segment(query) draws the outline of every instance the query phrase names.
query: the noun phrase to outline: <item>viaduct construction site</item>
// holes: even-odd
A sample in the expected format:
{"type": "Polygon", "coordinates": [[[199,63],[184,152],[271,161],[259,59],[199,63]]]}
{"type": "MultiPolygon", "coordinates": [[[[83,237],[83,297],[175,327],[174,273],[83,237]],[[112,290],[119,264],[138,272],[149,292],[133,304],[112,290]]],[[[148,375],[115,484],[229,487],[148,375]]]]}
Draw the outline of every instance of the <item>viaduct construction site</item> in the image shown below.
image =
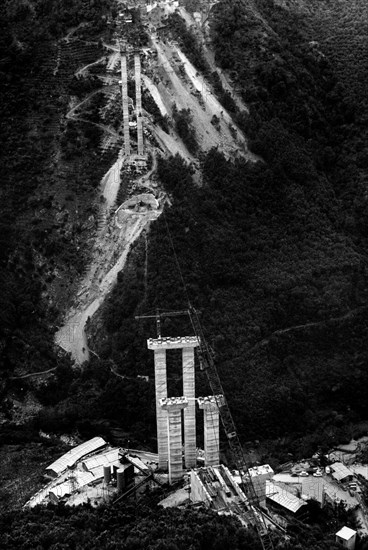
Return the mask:
{"type": "MultiPolygon", "coordinates": [[[[129,44],[124,34],[132,23],[130,11],[138,6],[133,0],[120,4],[124,31],[117,35],[115,43],[107,45],[110,55],[111,80],[117,93],[109,103],[118,102],[120,118],[113,136],[121,148],[118,159],[104,178],[103,195],[106,201],[103,226],[97,234],[95,251],[90,270],[82,282],[74,305],[55,339],[63,349],[71,354],[78,366],[88,360],[89,342],[84,328],[115,284],[118,273],[123,269],[130,247],[161,213],[167,197],[160,189],[155,174],[158,156],[181,155],[201,182],[199,155],[216,147],[229,159],[239,157],[256,160],[248,149],[246,138],[216,96],[213,88],[191,63],[165,24],[168,16],[176,11],[191,29],[202,35],[203,52],[213,71],[217,71],[211,56],[203,29],[213,2],[197,1],[199,11],[192,14],[179,1],[138,2],[142,13],[141,21],[149,36],[148,45],[140,47],[137,42],[129,44]],[[175,113],[185,111],[190,113],[192,131],[198,141],[198,152],[190,152],[175,126],[175,113]],[[123,203],[115,210],[121,172],[132,167],[140,174],[132,184],[123,203]],[[146,104],[149,96],[167,125],[166,130],[156,123],[146,104]],[[148,171],[148,160],[152,160],[152,168],[148,171]]],[[[47,469],[55,477],[29,505],[35,505],[48,498],[60,499],[73,494],[78,483],[80,490],[78,498],[88,495],[97,503],[107,496],[118,500],[131,494],[138,495],[139,490],[169,484],[173,493],[179,485],[180,496],[176,496],[174,502],[201,502],[220,513],[235,513],[245,525],[255,527],[265,550],[274,548],[268,532],[276,525],[266,503],[284,509],[298,518],[305,518],[306,502],[301,495],[318,498],[322,506],[327,494],[318,472],[313,484],[301,483],[301,490],[292,492],[278,485],[272,469],[268,464],[249,467],[209,348],[206,342],[195,310],[190,306],[188,312],[193,330],[192,335],[168,337],[147,338],[147,347],[153,354],[157,440],[157,453],[118,448],[110,449],[102,438],[85,443],[71,455],[58,460],[47,469]],[[170,376],[172,350],[181,353],[182,391],[177,395],[170,394],[168,380],[170,376]],[[196,370],[198,366],[208,379],[208,395],[198,396],[196,392],[196,370]],[[230,469],[220,462],[220,438],[230,445],[230,469]],[[203,449],[197,448],[203,430],[203,449]],[[90,486],[90,493],[81,491],[84,486],[90,486]],[[220,437],[220,420],[223,429],[220,437]],[[74,468],[72,476],[68,469],[74,468]]],[[[218,71],[218,75],[224,90],[229,92],[236,105],[243,111],[247,109],[235,92],[225,74],[218,71]]],[[[331,495],[337,489],[332,483],[331,495]]],[[[111,371],[122,379],[128,378],[111,371]]]]}
{"type": "Polygon", "coordinates": [[[224,399],[222,395],[195,398],[195,376],[194,349],[200,344],[197,336],[187,336],[185,337],[148,339],[147,345],[154,353],[157,430],[158,460],[159,470],[168,470],[170,484],[183,478],[183,464],[186,469],[196,468],[196,404],[203,410],[204,418],[204,448],[205,466],[211,466],[219,464],[219,407],[224,399]],[[183,396],[168,396],[167,385],[167,373],[166,350],[181,349],[182,356],[183,396]],[[183,444],[184,446],[184,462],[183,459],[183,444]],[[185,428],[182,432],[182,422],[185,428]]]}

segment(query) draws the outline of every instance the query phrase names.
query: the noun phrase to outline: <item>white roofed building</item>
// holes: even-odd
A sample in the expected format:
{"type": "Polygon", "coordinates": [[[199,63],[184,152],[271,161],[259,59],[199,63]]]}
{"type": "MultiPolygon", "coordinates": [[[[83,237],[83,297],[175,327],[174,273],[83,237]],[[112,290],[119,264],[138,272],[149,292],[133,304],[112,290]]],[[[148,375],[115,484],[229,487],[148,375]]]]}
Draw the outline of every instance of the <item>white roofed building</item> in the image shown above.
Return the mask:
{"type": "Polygon", "coordinates": [[[344,483],[345,482],[350,481],[352,480],[354,476],[352,471],[343,464],[339,462],[334,462],[331,466],[332,477],[337,481],[344,483]]]}
{"type": "Polygon", "coordinates": [[[336,542],[339,543],[345,548],[349,550],[355,550],[356,538],[357,532],[352,529],[346,526],[343,527],[343,528],[339,530],[336,534],[336,542]]]}
{"type": "Polygon", "coordinates": [[[267,480],[266,483],[266,495],[269,502],[277,507],[281,508],[294,515],[299,519],[303,519],[308,515],[307,506],[307,502],[299,498],[290,492],[271,482],[267,480]]]}
{"type": "Polygon", "coordinates": [[[253,486],[258,498],[261,502],[265,500],[266,496],[266,480],[270,480],[273,478],[274,472],[270,465],[267,464],[263,465],[257,466],[247,469],[252,481],[253,486]]]}
{"type": "Polygon", "coordinates": [[[77,461],[86,456],[98,450],[107,445],[106,441],[100,437],[96,437],[72,449],[54,462],[46,469],[46,474],[52,477],[56,477],[69,468],[71,468],[75,465],[77,461]]]}

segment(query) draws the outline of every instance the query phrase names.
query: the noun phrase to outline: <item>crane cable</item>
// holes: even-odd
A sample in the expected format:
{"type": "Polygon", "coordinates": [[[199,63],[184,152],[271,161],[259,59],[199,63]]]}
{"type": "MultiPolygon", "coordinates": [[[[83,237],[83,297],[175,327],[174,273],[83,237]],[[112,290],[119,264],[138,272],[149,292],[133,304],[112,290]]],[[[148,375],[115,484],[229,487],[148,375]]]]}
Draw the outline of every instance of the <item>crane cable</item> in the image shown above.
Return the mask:
{"type": "MultiPolygon", "coordinates": [[[[173,252],[178,273],[187,299],[189,316],[194,332],[200,339],[199,345],[200,355],[200,361],[203,352],[208,354],[213,359],[213,352],[203,336],[203,330],[196,311],[194,307],[191,304],[188,292],[175,248],[173,240],[164,210],[163,211],[163,215],[169,239],[173,252]]],[[[250,509],[254,511],[252,513],[257,525],[260,520],[261,526],[256,529],[258,533],[263,550],[271,550],[274,548],[272,540],[268,532],[266,522],[263,514],[260,511],[261,519],[257,520],[257,512],[251,504],[250,509]],[[262,525],[266,529],[263,533],[262,525]]],[[[215,395],[216,402],[219,397],[215,395]]],[[[216,370],[214,363],[212,367],[216,370]]],[[[223,397],[226,401],[226,398],[223,394],[223,397]]],[[[222,420],[222,415],[220,415],[222,420]]]]}
{"type": "Polygon", "coordinates": [[[186,298],[189,307],[191,307],[188,291],[183,275],[181,267],[178,258],[175,248],[172,236],[170,230],[165,212],[165,208],[163,211],[163,216],[165,223],[167,232],[173,253],[177,269],[183,288],[186,298]]]}
{"type": "Polygon", "coordinates": [[[189,294],[187,286],[185,282],[183,274],[170,230],[166,215],[163,209],[163,216],[168,236],[173,253],[178,274],[183,287],[183,288],[188,306],[188,313],[191,325],[195,335],[199,337],[199,341],[201,353],[204,347],[206,351],[212,358],[214,355],[212,348],[208,344],[204,336],[203,330],[196,309],[193,307],[189,298],[189,294]]]}

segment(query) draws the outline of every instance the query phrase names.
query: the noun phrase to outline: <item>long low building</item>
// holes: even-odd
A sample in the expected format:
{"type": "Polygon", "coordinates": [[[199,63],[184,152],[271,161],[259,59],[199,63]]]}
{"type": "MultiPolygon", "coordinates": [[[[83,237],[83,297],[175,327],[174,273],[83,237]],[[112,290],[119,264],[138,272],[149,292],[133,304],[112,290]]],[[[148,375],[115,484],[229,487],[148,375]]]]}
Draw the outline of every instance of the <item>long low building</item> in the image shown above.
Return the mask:
{"type": "Polygon", "coordinates": [[[343,464],[339,462],[335,462],[330,466],[331,470],[331,474],[333,478],[337,481],[344,483],[352,480],[354,476],[352,471],[343,464]]]}
{"type": "Polygon", "coordinates": [[[77,461],[86,456],[102,448],[107,445],[106,441],[100,437],[96,437],[92,439],[83,443],[72,449],[54,462],[46,469],[46,474],[52,477],[56,477],[62,473],[69,468],[71,468],[75,465],[77,461]]]}
{"type": "Polygon", "coordinates": [[[306,501],[299,498],[290,492],[267,480],[266,483],[266,495],[269,502],[277,507],[281,508],[285,510],[294,515],[300,519],[303,519],[307,514],[307,505],[306,501]]]}

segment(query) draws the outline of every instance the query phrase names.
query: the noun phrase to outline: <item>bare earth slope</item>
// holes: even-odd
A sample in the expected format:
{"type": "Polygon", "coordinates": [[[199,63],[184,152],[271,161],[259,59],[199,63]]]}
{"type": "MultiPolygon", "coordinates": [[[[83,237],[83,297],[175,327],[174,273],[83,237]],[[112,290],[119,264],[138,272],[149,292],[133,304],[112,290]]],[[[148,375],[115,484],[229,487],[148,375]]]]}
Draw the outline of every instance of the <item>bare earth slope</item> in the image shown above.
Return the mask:
{"type": "MultiPolygon", "coordinates": [[[[154,158],[153,168],[148,174],[131,183],[131,189],[136,189],[143,185],[150,193],[139,200],[133,191],[132,198],[136,197],[136,205],[129,204],[125,209],[124,204],[114,213],[115,206],[121,181],[121,175],[125,170],[126,159],[121,151],[117,160],[101,181],[100,192],[104,199],[100,207],[100,226],[96,234],[90,265],[80,282],[73,306],[66,314],[64,321],[55,336],[55,342],[72,355],[75,362],[80,364],[89,359],[89,353],[85,331],[86,324],[100,306],[115,284],[118,272],[123,269],[131,246],[144,230],[148,230],[150,222],[160,215],[165,197],[157,188],[153,189],[150,183],[155,171],[157,154],[165,156],[179,154],[188,163],[198,167],[196,155],[191,154],[171,123],[168,131],[164,131],[153,119],[148,112],[144,112],[144,125],[155,139],[158,149],[146,139],[146,149],[154,158]]],[[[210,85],[187,58],[178,45],[152,34],[151,39],[151,49],[157,53],[150,62],[145,64],[142,77],[143,87],[148,89],[160,112],[170,120],[175,109],[190,109],[192,129],[199,146],[199,152],[206,152],[215,146],[228,157],[237,156],[256,159],[248,150],[246,138],[216,97],[210,85]],[[212,122],[213,116],[218,120],[215,126],[212,122]]],[[[107,87],[113,90],[118,81],[119,59],[116,46],[104,44],[110,51],[107,67],[109,78],[101,77],[107,87]]],[[[83,108],[98,91],[94,92],[70,110],[67,116],[77,121],[84,121],[83,108]]],[[[112,138],[115,142],[119,137],[118,130],[106,124],[96,124],[110,139],[104,142],[108,144],[112,138]]],[[[85,74],[93,63],[76,72],[85,74]]],[[[193,24],[193,19],[187,14],[188,23],[193,24]]],[[[226,82],[227,89],[231,91],[231,86],[226,82]]],[[[212,55],[212,69],[215,67],[212,55]]],[[[197,173],[198,182],[202,177],[197,173]]]]}

